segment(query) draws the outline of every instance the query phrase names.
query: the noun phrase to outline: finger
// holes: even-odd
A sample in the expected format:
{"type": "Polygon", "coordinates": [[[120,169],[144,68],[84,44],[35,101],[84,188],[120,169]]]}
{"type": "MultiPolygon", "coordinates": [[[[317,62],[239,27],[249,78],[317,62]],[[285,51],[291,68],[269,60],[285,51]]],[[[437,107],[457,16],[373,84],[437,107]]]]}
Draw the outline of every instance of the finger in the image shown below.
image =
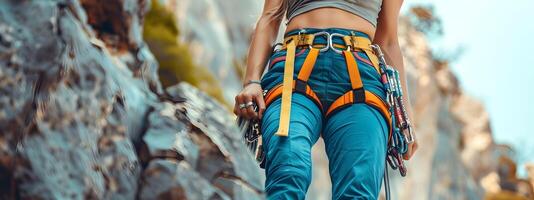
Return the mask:
{"type": "Polygon", "coordinates": [[[258,108],[258,117],[260,121],[266,108],[265,102],[263,96],[263,94],[262,96],[261,94],[256,97],[256,101],[258,108]]]}
{"type": "Polygon", "coordinates": [[[246,109],[244,112],[246,112],[246,116],[247,115],[249,119],[255,118],[257,114],[256,113],[254,110],[253,106],[249,106],[248,104],[249,102],[253,102],[253,97],[248,95],[246,97],[245,95],[244,101],[245,99],[244,103],[247,104],[246,109]]]}
{"type": "Polygon", "coordinates": [[[242,103],[242,95],[240,94],[238,95],[237,95],[235,99],[236,101],[236,115],[243,117],[243,112],[242,114],[241,109],[239,105],[242,103]]]}
{"type": "Polygon", "coordinates": [[[237,95],[234,101],[234,114],[238,116],[239,116],[239,104],[237,102],[237,95]]]}
{"type": "Polygon", "coordinates": [[[416,148],[417,148],[417,143],[416,142],[409,144],[408,149],[408,151],[403,155],[403,159],[406,160],[412,159],[410,158],[412,157],[414,153],[416,148]]]}
{"type": "Polygon", "coordinates": [[[408,147],[408,149],[406,153],[402,156],[404,160],[409,160],[411,157],[412,152],[411,151],[411,147],[408,147]]]}
{"type": "Polygon", "coordinates": [[[411,159],[410,158],[410,154],[412,153],[412,144],[408,144],[408,150],[406,150],[406,153],[402,154],[402,159],[407,160],[411,159]]]}
{"type": "Polygon", "coordinates": [[[408,148],[406,152],[407,153],[404,153],[402,157],[403,157],[404,160],[409,160],[411,156],[411,151],[413,144],[412,142],[412,144],[408,144],[408,148]]]}
{"type": "Polygon", "coordinates": [[[418,148],[418,143],[417,142],[413,142],[415,143],[413,144],[411,153],[410,158],[414,156],[416,151],[418,148]]]}

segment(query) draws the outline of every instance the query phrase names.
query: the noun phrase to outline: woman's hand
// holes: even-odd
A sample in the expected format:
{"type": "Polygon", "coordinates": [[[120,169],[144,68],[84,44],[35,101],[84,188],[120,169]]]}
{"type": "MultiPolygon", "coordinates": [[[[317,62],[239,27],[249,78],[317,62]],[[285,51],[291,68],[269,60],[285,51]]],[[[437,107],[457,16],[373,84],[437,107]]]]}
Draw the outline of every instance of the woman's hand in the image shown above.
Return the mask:
{"type": "Polygon", "coordinates": [[[262,116],[265,109],[265,103],[263,97],[263,91],[260,84],[247,84],[243,89],[235,98],[234,113],[239,116],[249,119],[261,119],[262,116]],[[254,112],[254,104],[258,106],[258,112],[254,112]]]}

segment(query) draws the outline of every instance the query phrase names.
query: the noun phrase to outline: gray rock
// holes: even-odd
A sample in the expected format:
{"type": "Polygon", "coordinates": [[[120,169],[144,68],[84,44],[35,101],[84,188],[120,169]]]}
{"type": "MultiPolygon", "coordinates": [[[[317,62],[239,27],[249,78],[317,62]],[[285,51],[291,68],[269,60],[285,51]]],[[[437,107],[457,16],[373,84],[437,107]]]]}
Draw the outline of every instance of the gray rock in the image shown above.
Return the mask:
{"type": "Polygon", "coordinates": [[[233,118],[224,107],[205,94],[186,83],[182,83],[167,89],[167,93],[174,99],[182,99],[177,104],[165,103],[161,106],[156,107],[154,111],[150,114],[146,133],[143,138],[144,146],[140,153],[143,162],[149,165],[142,177],[143,183],[139,195],[140,199],[161,199],[170,198],[199,199],[262,199],[263,176],[254,160],[242,142],[233,118]],[[187,181],[183,179],[187,173],[187,181]],[[188,180],[193,177],[195,181],[188,180]]]}
{"type": "Polygon", "coordinates": [[[188,101],[180,103],[178,95],[168,99],[164,94],[156,72],[157,63],[142,39],[142,19],[149,6],[149,1],[139,0],[57,0],[44,1],[0,1],[0,131],[0,199],[131,199],[142,198],[211,199],[262,199],[262,178],[257,165],[247,151],[227,110],[188,85],[177,86],[188,101]]]}
{"type": "Polygon", "coordinates": [[[142,199],[222,199],[229,200],[230,197],[218,189],[214,187],[205,179],[193,169],[185,162],[176,162],[159,159],[150,163],[143,175],[146,177],[143,183],[146,186],[141,189],[139,198],[142,199]]]}

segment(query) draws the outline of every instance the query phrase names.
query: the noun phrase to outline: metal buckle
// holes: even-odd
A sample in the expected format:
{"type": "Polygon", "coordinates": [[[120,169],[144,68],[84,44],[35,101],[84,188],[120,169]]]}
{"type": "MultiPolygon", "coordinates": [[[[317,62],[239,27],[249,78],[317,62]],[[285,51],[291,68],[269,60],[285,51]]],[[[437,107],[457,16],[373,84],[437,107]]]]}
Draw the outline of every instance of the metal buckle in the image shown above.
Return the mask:
{"type": "MultiPolygon", "coordinates": [[[[342,38],[346,36],[346,35],[341,34],[337,33],[333,33],[331,34],[330,35],[330,36],[328,40],[329,42],[329,48],[330,48],[335,52],[341,54],[342,52],[343,51],[334,48],[333,45],[333,40],[335,36],[340,37],[342,38]]],[[[350,44],[345,44],[347,47],[347,49],[344,49],[350,51],[351,49],[351,48],[350,44]]]]}
{"type": "MultiPolygon", "coordinates": [[[[327,41],[327,45],[319,50],[320,52],[324,52],[328,50],[329,47],[330,49],[330,33],[323,31],[321,32],[319,32],[312,34],[314,36],[314,40],[317,36],[322,36],[324,35],[326,37],[327,41]]],[[[311,45],[310,43],[309,47],[310,49],[314,48],[312,43],[311,45]]]]}
{"type": "Polygon", "coordinates": [[[297,46],[300,46],[303,42],[304,44],[305,39],[305,35],[304,37],[303,33],[307,32],[303,29],[301,29],[298,33],[298,37],[297,46]]]}

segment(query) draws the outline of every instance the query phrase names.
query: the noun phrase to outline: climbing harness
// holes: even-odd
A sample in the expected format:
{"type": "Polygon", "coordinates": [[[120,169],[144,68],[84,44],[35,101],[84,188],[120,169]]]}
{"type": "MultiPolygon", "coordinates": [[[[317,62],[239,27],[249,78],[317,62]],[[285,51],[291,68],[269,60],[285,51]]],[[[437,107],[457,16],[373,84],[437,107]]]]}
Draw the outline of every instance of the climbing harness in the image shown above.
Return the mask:
{"type": "MultiPolygon", "coordinates": [[[[305,34],[303,30],[296,35],[289,36],[285,38],[281,48],[287,51],[285,61],[283,83],[263,92],[266,106],[270,105],[277,98],[281,97],[281,106],[279,128],[275,134],[284,137],[288,136],[292,93],[297,92],[305,95],[313,101],[327,117],[338,110],[355,103],[364,103],[377,109],[384,116],[387,121],[389,133],[388,142],[391,138],[392,134],[392,122],[391,113],[387,103],[380,97],[373,93],[364,89],[357,64],[353,52],[362,51],[369,57],[372,64],[376,71],[380,73],[379,61],[371,48],[371,41],[365,37],[324,32],[319,32],[311,34],[305,34]],[[329,108],[325,109],[322,104],[317,95],[307,83],[319,54],[330,49],[344,55],[351,84],[351,89],[333,101],[329,108]],[[295,55],[297,48],[309,48],[309,52],[305,59],[296,79],[293,79],[295,55]],[[327,39],[327,44],[314,44],[315,37],[323,37],[327,39]],[[333,39],[340,36],[345,44],[334,44],[333,39]]],[[[261,143],[260,123],[256,120],[247,120],[242,118],[238,118],[238,123],[246,144],[253,153],[256,159],[262,167],[265,158],[261,143]]]]}
{"type": "MultiPolygon", "coordinates": [[[[386,119],[388,127],[388,143],[386,161],[393,170],[398,169],[402,177],[408,173],[402,157],[408,150],[408,144],[413,143],[415,139],[410,121],[407,114],[404,104],[399,72],[387,64],[379,45],[373,45],[368,38],[354,35],[346,35],[335,33],[321,32],[305,35],[305,31],[301,31],[296,35],[288,36],[280,46],[287,51],[286,56],[282,83],[263,92],[266,106],[281,96],[281,105],[279,126],[276,136],[287,137],[290,129],[289,124],[292,93],[297,92],[303,94],[314,102],[326,117],[347,106],[358,103],[364,103],[378,110],[386,119]],[[344,56],[351,84],[351,89],[336,99],[328,108],[324,108],[317,95],[307,83],[319,54],[330,49],[344,56]],[[370,91],[364,89],[356,60],[353,53],[361,50],[368,56],[371,63],[381,77],[381,81],[386,91],[386,100],[370,91]],[[296,79],[293,77],[296,52],[297,48],[310,48],[296,79]],[[315,37],[325,37],[328,44],[314,44],[315,37]],[[333,39],[337,37],[341,38],[345,44],[334,44],[333,39]]],[[[262,148],[261,139],[260,124],[258,120],[248,120],[238,117],[238,124],[247,146],[253,153],[262,168],[264,167],[265,155],[262,148]]],[[[390,199],[390,188],[387,168],[386,164],[384,178],[386,195],[386,199],[390,199]]]]}
{"type": "Polygon", "coordinates": [[[371,41],[365,37],[350,35],[344,35],[336,33],[321,32],[310,34],[305,34],[301,31],[299,34],[286,37],[281,48],[287,50],[285,61],[283,82],[269,90],[265,96],[265,102],[267,106],[280,96],[282,97],[279,128],[275,135],[282,136],[287,136],[289,131],[289,125],[291,98],[293,92],[297,92],[303,94],[312,100],[321,110],[327,117],[336,111],[352,104],[359,103],[364,103],[377,109],[387,120],[390,132],[388,141],[391,137],[391,119],[390,111],[386,102],[380,97],[373,93],[364,89],[353,51],[363,51],[370,59],[375,69],[379,72],[378,63],[378,59],[371,48],[371,41]],[[350,79],[352,89],[333,101],[329,108],[324,109],[317,95],[307,83],[312,71],[319,53],[327,50],[331,49],[344,55],[350,79]],[[297,47],[309,48],[310,49],[298,74],[296,79],[293,79],[295,52],[297,47]],[[315,37],[325,37],[328,44],[314,44],[315,37]],[[336,37],[340,37],[345,44],[334,44],[332,40],[336,37]],[[340,48],[344,50],[336,49],[340,48]]]}

